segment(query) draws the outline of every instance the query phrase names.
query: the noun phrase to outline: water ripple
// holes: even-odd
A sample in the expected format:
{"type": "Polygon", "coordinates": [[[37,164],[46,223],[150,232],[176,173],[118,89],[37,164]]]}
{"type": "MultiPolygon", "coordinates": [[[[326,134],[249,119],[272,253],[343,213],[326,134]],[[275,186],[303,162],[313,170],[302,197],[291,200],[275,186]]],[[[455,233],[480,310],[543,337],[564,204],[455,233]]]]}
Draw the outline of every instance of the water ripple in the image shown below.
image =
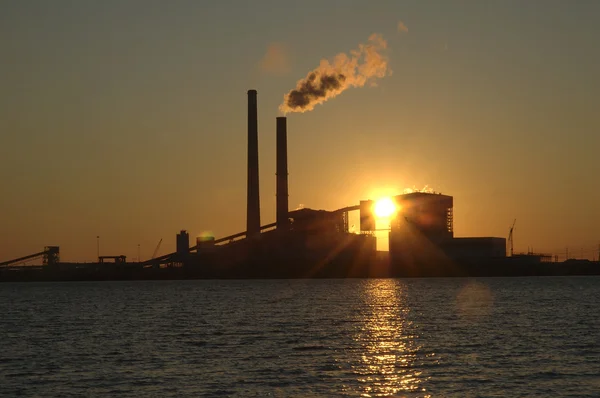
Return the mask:
{"type": "Polygon", "coordinates": [[[216,281],[177,281],[22,284],[0,284],[0,396],[195,396],[292,397],[337,396],[362,397],[389,396],[415,397],[444,396],[596,396],[600,388],[600,310],[600,277],[584,278],[557,278],[382,280],[216,281]]]}

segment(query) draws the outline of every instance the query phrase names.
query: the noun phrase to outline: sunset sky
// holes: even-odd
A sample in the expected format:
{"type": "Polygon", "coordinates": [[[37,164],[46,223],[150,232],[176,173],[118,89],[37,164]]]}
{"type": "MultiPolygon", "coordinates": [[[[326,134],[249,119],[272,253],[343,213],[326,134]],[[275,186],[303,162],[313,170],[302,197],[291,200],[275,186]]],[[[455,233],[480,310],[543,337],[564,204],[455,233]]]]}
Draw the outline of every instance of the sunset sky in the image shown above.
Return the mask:
{"type": "Polygon", "coordinates": [[[175,233],[186,228],[193,238],[207,230],[219,237],[245,230],[247,89],[258,89],[261,205],[263,225],[275,221],[275,120],[284,95],[323,60],[352,51],[376,32],[387,41],[387,75],[361,88],[352,88],[304,113],[288,113],[290,206],[332,210],[424,185],[454,197],[455,236],[506,236],[515,217],[515,249],[563,254],[566,246],[579,258],[582,247],[590,259],[600,240],[600,185],[598,181],[600,141],[600,1],[383,1],[234,1],[152,0],[54,1],[12,0],[0,4],[0,261],[42,250],[45,245],[59,245],[64,261],[93,261],[99,235],[102,254],[124,254],[134,260],[140,243],[142,259],[148,259],[162,237],[161,255],[175,250],[175,233]]]}

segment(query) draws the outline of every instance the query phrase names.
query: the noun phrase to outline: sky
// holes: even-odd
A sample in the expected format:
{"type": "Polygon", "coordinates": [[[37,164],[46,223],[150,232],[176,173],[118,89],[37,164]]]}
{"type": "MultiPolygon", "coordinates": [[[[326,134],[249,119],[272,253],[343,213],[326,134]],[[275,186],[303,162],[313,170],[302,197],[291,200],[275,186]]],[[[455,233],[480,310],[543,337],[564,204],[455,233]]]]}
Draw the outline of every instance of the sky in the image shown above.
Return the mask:
{"type": "Polygon", "coordinates": [[[247,89],[258,89],[261,217],[263,225],[275,221],[275,122],[285,95],[323,61],[358,48],[376,33],[385,40],[386,73],[361,87],[351,87],[307,112],[288,112],[289,207],[333,210],[385,195],[401,194],[405,188],[429,188],[454,197],[455,236],[506,236],[515,218],[515,251],[533,250],[563,255],[567,247],[575,257],[595,255],[600,241],[600,187],[598,180],[600,59],[600,2],[540,0],[520,1],[401,1],[397,0],[259,1],[127,0],[79,1],[9,0],[0,2],[0,261],[40,251],[47,245],[59,245],[63,261],[94,261],[99,240],[102,254],[136,258],[139,246],[142,259],[149,258],[162,237],[161,255],[175,250],[175,235],[184,228],[193,239],[205,231],[220,237],[245,230],[247,89]]]}

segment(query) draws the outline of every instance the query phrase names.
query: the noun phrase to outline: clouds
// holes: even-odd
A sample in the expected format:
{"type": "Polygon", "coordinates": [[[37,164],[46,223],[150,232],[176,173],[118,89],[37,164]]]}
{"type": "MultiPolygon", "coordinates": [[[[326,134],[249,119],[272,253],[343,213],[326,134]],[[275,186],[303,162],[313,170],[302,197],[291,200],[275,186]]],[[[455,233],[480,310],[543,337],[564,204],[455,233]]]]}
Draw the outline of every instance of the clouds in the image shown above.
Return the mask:
{"type": "Polygon", "coordinates": [[[400,33],[404,33],[408,32],[408,28],[403,21],[399,21],[397,25],[397,31],[400,33]]]}
{"type": "Polygon", "coordinates": [[[288,52],[286,48],[282,43],[274,42],[268,46],[265,54],[259,64],[260,70],[265,73],[279,75],[281,75],[289,73],[291,69],[288,52]]]}

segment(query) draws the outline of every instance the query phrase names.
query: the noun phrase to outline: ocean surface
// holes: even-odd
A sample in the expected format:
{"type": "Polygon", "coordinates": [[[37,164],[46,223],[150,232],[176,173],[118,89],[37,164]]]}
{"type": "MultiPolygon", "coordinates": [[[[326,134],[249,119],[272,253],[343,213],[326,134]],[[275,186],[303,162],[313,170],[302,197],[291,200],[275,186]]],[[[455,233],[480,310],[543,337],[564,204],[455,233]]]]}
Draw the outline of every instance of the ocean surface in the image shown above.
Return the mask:
{"type": "Polygon", "coordinates": [[[56,397],[83,396],[179,397],[183,396],[296,397],[326,396],[465,397],[600,397],[600,277],[533,278],[330,280],[85,282],[0,284],[0,396],[56,397]]]}

